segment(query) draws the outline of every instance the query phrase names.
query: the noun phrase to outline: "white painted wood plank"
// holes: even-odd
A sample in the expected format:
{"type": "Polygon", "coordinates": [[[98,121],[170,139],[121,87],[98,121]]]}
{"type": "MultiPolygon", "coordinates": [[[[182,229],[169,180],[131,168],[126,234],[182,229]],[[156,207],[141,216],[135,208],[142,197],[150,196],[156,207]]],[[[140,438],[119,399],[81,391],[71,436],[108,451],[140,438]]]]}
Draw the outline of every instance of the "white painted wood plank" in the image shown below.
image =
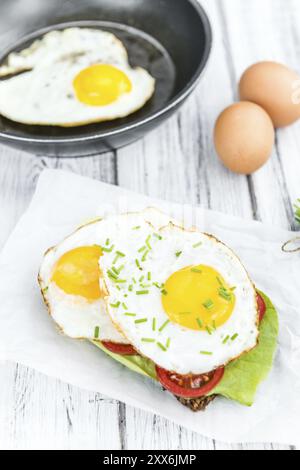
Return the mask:
{"type": "MultiPolygon", "coordinates": [[[[278,30],[285,37],[289,28],[282,23],[282,11],[289,12],[284,16],[289,18],[290,23],[293,19],[293,9],[286,9],[287,2],[275,2],[271,0],[244,2],[237,0],[228,1],[222,0],[220,4],[220,16],[223,23],[224,39],[227,49],[228,65],[232,71],[232,81],[237,90],[240,77],[245,69],[253,63],[263,60],[274,60],[289,63],[289,55],[287,50],[282,48],[283,39],[278,36],[278,30]]],[[[293,224],[290,198],[286,181],[287,174],[282,172],[285,165],[285,160],[294,161],[297,155],[295,152],[288,157],[284,154],[283,147],[290,149],[283,140],[282,132],[277,133],[277,144],[274,150],[272,158],[268,164],[254,175],[250,180],[255,193],[257,206],[257,218],[267,223],[288,228],[293,224]]],[[[290,177],[294,177],[296,167],[290,169],[290,177]]],[[[299,4],[296,10],[300,13],[299,4]]]]}

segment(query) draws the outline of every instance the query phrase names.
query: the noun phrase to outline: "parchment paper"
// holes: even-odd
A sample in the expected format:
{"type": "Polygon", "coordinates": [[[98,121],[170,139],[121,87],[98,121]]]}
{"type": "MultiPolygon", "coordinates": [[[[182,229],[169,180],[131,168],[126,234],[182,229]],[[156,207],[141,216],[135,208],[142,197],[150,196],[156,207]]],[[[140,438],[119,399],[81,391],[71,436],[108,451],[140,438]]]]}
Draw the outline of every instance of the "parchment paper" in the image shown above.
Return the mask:
{"type": "Polygon", "coordinates": [[[243,220],[194,207],[177,205],[156,200],[92,180],[57,170],[44,171],[40,178],[34,198],[29,208],[16,227],[0,256],[0,359],[18,362],[48,375],[88,390],[95,391],[148,411],[161,415],[177,423],[208,437],[232,443],[257,442],[272,442],[300,446],[300,254],[282,254],[281,247],[284,242],[293,237],[293,233],[268,227],[256,222],[243,220]],[[37,282],[37,274],[43,253],[70,233],[79,225],[96,216],[142,209],[150,206],[158,208],[189,226],[194,225],[204,231],[212,233],[233,248],[240,257],[257,286],[270,296],[278,311],[280,318],[280,332],[278,350],[273,370],[267,381],[260,387],[255,405],[248,408],[221,398],[217,400],[203,413],[194,414],[183,406],[154,382],[133,373],[113,361],[88,342],[71,340],[60,335],[45,310],[37,282]]]}

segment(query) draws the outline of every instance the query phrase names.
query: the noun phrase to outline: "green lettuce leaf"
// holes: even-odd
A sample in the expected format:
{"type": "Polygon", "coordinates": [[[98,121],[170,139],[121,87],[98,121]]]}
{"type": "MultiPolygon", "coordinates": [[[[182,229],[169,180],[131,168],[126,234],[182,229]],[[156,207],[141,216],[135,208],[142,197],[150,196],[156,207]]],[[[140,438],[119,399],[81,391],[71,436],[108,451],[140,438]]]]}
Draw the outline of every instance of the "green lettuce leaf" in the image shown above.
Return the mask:
{"type": "MultiPolygon", "coordinates": [[[[240,358],[232,362],[226,367],[224,377],[217,387],[213,390],[211,394],[221,395],[227,398],[238,402],[246,406],[250,406],[253,404],[258,387],[263,380],[265,380],[271,370],[277,346],[278,330],[279,332],[278,316],[274,306],[268,297],[264,294],[260,293],[266,302],[267,310],[264,318],[260,326],[260,334],[259,343],[255,349],[245,354],[240,358]]],[[[122,356],[109,352],[100,342],[92,341],[95,345],[111,357],[131,370],[144,376],[157,380],[154,362],[140,356],[122,356]]]]}
{"type": "Polygon", "coordinates": [[[264,318],[260,326],[260,332],[259,343],[256,348],[230,364],[226,367],[224,377],[217,387],[213,390],[212,394],[218,394],[247,406],[251,406],[254,402],[258,387],[262,381],[266,379],[272,368],[274,358],[277,346],[277,341],[279,329],[278,316],[274,306],[268,297],[262,293],[260,293],[266,302],[267,310],[264,318]]]}

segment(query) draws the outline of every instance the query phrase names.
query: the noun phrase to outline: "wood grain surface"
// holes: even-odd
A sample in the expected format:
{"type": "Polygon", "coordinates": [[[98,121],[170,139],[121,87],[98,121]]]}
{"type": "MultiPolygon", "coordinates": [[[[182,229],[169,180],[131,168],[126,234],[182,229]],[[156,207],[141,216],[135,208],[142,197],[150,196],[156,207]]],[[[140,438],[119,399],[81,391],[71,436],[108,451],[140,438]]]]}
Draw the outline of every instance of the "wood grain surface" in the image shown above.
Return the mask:
{"type": "MultiPolygon", "coordinates": [[[[278,132],[272,160],[261,171],[250,177],[234,176],[217,161],[212,142],[212,131],[215,118],[222,109],[237,98],[237,82],[245,67],[259,60],[272,59],[286,63],[300,72],[300,0],[207,0],[202,2],[210,15],[215,33],[214,49],[207,72],[196,91],[178,114],[144,139],[129,147],[109,154],[87,158],[61,160],[35,156],[0,146],[0,248],[31,200],[40,172],[46,168],[61,168],[153,196],[182,203],[196,204],[245,218],[253,218],[271,224],[275,227],[296,228],[293,216],[293,203],[300,195],[300,123],[278,132]]],[[[7,363],[0,365],[0,449],[117,449],[254,450],[291,449],[276,444],[254,445],[228,445],[208,439],[175,425],[164,419],[138,410],[97,394],[85,392],[18,365],[7,363]]],[[[78,7],[79,0],[0,0],[0,48],[4,47],[17,37],[35,28],[35,13],[60,19],[78,7]]]]}

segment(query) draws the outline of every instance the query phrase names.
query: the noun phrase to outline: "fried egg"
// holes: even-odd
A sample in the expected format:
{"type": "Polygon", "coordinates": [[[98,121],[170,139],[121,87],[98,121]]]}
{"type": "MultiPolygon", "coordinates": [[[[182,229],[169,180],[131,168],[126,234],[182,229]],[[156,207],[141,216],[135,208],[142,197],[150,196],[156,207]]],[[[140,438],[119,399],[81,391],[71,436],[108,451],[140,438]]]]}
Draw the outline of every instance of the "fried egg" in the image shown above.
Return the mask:
{"type": "Polygon", "coordinates": [[[241,262],[231,250],[213,237],[196,231],[187,231],[172,224],[158,230],[146,222],[134,223],[131,227],[121,218],[107,220],[103,225],[99,242],[101,246],[105,241],[105,237],[109,235],[110,244],[99,261],[103,275],[99,285],[108,292],[106,299],[108,312],[113,322],[140,354],[152,360],[157,365],[167,370],[183,375],[205,373],[225,365],[256,346],[258,338],[258,314],[255,288],[241,262]]]}
{"type": "Polygon", "coordinates": [[[9,56],[6,64],[0,67],[0,77],[4,77],[0,83],[0,114],[14,121],[27,124],[69,127],[123,118],[143,107],[152,96],[155,89],[155,80],[147,71],[139,67],[133,69],[129,64],[127,52],[124,46],[113,34],[98,30],[79,28],[71,28],[61,31],[52,31],[36,42],[29,48],[9,56]]]}
{"type": "MultiPolygon", "coordinates": [[[[107,243],[111,235],[108,230],[102,231],[103,226],[109,223],[105,220],[98,219],[81,227],[75,232],[55,247],[48,250],[44,257],[39,274],[39,280],[44,299],[48,307],[49,312],[54,321],[65,335],[74,338],[82,338],[128,344],[128,341],[114,325],[110,317],[107,313],[105,298],[107,294],[105,286],[100,287],[102,277],[101,260],[108,247],[107,243]],[[103,241],[103,247],[101,247],[99,240],[103,241]]],[[[117,217],[130,225],[150,221],[155,226],[159,227],[170,220],[159,212],[149,208],[140,214],[131,214],[113,217],[107,220],[113,220],[117,217]]]]}

